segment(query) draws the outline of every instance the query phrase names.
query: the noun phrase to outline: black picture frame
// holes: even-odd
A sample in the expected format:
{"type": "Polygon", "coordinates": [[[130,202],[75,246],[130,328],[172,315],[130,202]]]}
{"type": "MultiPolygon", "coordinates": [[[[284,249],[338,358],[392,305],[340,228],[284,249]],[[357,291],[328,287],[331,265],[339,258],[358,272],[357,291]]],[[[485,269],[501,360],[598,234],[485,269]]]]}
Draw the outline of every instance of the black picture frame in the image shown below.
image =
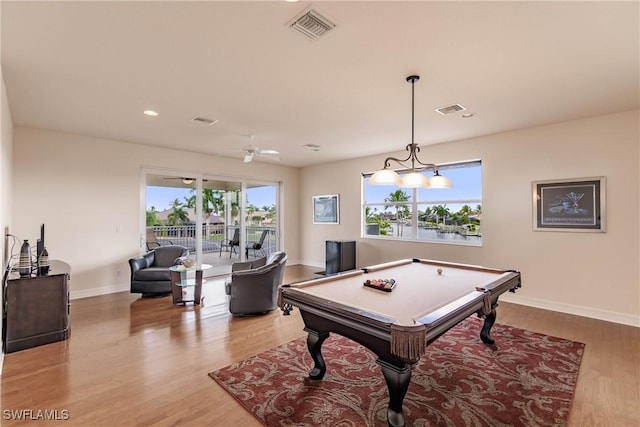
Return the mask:
{"type": "Polygon", "coordinates": [[[533,230],[538,231],[566,231],[589,232],[606,232],[606,220],[605,199],[606,177],[590,177],[585,178],[538,181],[532,182],[533,202],[533,230]]]}
{"type": "Polygon", "coordinates": [[[339,224],[339,197],[336,193],[331,195],[325,195],[313,196],[313,224],[339,224]]]}

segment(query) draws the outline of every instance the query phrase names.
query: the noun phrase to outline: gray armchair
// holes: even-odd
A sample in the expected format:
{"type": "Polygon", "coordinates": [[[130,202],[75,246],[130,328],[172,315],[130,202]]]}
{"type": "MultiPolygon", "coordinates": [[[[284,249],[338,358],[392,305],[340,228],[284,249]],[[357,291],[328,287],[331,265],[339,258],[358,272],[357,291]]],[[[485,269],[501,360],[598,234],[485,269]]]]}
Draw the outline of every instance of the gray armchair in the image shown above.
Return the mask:
{"type": "Polygon", "coordinates": [[[280,284],[282,284],[287,256],[285,252],[274,252],[267,258],[260,258],[250,262],[234,263],[232,267],[232,274],[225,284],[225,290],[229,298],[229,311],[235,315],[242,315],[263,314],[273,310],[277,307],[277,291],[280,284]]]}
{"type": "Polygon", "coordinates": [[[154,249],[140,257],[129,259],[131,271],[131,293],[141,293],[143,297],[166,295],[171,294],[171,280],[169,267],[181,264],[189,255],[188,249],[182,246],[171,245],[169,246],[161,246],[154,249]]]}

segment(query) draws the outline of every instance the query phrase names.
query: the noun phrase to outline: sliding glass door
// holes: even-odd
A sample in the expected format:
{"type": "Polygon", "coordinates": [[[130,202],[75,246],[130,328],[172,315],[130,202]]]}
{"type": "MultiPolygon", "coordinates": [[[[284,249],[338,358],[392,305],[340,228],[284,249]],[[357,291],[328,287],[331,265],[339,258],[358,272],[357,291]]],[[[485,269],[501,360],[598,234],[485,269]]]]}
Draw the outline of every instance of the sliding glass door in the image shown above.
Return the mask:
{"type": "Polygon", "coordinates": [[[230,274],[232,263],[269,255],[279,248],[280,233],[278,225],[279,184],[275,183],[223,179],[213,176],[184,174],[179,176],[160,171],[144,171],[145,232],[140,234],[143,250],[150,250],[158,246],[173,244],[188,247],[191,258],[200,263],[208,264],[213,267],[205,271],[205,276],[230,274]]]}

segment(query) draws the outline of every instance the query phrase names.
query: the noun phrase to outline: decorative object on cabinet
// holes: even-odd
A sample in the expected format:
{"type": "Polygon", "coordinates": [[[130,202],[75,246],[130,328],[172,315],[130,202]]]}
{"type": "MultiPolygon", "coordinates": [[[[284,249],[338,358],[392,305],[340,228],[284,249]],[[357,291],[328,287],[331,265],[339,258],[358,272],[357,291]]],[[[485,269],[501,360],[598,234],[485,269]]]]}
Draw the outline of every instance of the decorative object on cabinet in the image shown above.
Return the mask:
{"type": "Polygon", "coordinates": [[[42,252],[39,254],[38,259],[38,275],[41,276],[45,276],[48,274],[50,267],[49,259],[49,255],[47,250],[46,247],[43,247],[42,252]]]}
{"type": "Polygon", "coordinates": [[[27,239],[25,239],[21,247],[19,262],[19,273],[21,277],[29,277],[31,274],[31,251],[30,246],[27,239]]]}

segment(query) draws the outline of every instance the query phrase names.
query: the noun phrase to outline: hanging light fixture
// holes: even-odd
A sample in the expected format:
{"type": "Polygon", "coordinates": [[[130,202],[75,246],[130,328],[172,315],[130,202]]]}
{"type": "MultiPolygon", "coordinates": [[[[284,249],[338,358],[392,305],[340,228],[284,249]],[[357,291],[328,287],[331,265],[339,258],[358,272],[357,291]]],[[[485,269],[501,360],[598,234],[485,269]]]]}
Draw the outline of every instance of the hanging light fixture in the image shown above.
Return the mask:
{"type": "Polygon", "coordinates": [[[414,88],[415,82],[420,79],[418,75],[411,75],[405,79],[412,84],[412,110],[411,143],[404,148],[409,152],[409,156],[405,159],[400,159],[393,157],[385,158],[384,167],[373,174],[369,179],[369,184],[374,185],[394,185],[407,188],[452,188],[454,184],[446,177],[440,175],[436,164],[430,163],[424,163],[417,158],[417,154],[420,150],[419,146],[414,142],[414,88]],[[395,170],[390,169],[391,165],[392,160],[409,171],[402,178],[395,170]],[[428,178],[421,173],[426,170],[433,170],[434,176],[428,178]],[[404,163],[410,161],[410,167],[404,163]]]}

